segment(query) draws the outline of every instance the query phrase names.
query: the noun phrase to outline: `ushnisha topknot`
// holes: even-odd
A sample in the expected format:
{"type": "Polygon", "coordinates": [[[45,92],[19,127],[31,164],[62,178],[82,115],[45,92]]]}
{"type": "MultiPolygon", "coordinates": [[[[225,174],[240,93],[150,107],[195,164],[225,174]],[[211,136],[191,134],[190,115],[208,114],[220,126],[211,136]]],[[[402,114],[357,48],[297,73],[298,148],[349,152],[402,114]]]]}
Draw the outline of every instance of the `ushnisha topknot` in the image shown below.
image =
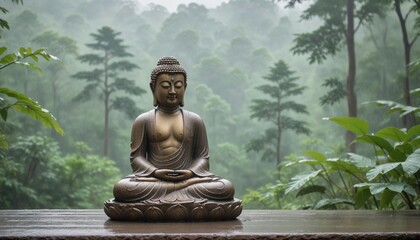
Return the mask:
{"type": "Polygon", "coordinates": [[[184,75],[185,81],[185,86],[184,84],[185,88],[187,84],[187,74],[185,70],[180,64],[178,60],[174,57],[170,56],[166,56],[159,59],[159,60],[156,67],[152,70],[151,75],[151,80],[150,84],[153,90],[155,89],[155,86],[158,75],[162,73],[174,74],[179,73],[184,75]]]}

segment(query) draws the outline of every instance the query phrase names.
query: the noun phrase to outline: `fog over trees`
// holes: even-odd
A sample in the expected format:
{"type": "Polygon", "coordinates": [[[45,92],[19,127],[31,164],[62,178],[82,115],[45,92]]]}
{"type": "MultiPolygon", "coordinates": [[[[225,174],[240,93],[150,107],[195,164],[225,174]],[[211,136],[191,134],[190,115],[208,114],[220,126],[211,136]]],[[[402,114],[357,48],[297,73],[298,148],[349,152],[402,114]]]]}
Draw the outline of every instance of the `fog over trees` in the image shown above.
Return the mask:
{"type": "Polygon", "coordinates": [[[0,88],[11,89],[31,98],[54,115],[64,132],[62,136],[29,116],[13,110],[13,98],[0,90],[0,139],[7,141],[8,147],[0,143],[0,208],[101,208],[103,201],[112,197],[112,188],[118,179],[131,173],[129,156],[131,125],[137,115],[154,107],[149,84],[151,71],[162,56],[175,56],[187,71],[188,79],[184,108],[199,114],[205,122],[210,145],[210,170],[230,180],[235,184],[236,197],[244,199],[246,208],[281,208],[286,209],[319,208],[344,209],[363,208],[419,208],[420,129],[419,125],[420,83],[420,5],[419,1],[297,0],[229,0],[212,9],[196,3],[182,4],[172,13],[163,5],[130,0],[37,0],[7,1],[1,2],[0,18],[7,21],[9,29],[4,25],[0,30],[0,47],[8,48],[0,53],[0,88]],[[58,57],[59,61],[44,61],[41,56],[28,57],[31,68],[18,63],[7,66],[7,54],[18,52],[21,47],[35,49],[44,48],[48,54],[58,57]],[[402,164],[393,168],[398,174],[383,171],[385,182],[368,171],[393,160],[402,164]],[[354,163],[348,156],[357,156],[374,159],[371,165],[343,168],[354,163]],[[371,183],[387,184],[382,191],[372,192],[371,183]],[[391,142],[380,145],[367,136],[372,135],[391,142]],[[330,158],[342,160],[341,168],[335,163],[328,166],[330,158]],[[106,55],[104,41],[112,47],[112,55],[106,55]],[[353,130],[369,122],[369,129],[353,130]],[[402,163],[407,161],[414,167],[407,170],[402,163]],[[270,125],[276,115],[283,120],[270,125]],[[397,191],[393,183],[403,187],[397,191]]]}

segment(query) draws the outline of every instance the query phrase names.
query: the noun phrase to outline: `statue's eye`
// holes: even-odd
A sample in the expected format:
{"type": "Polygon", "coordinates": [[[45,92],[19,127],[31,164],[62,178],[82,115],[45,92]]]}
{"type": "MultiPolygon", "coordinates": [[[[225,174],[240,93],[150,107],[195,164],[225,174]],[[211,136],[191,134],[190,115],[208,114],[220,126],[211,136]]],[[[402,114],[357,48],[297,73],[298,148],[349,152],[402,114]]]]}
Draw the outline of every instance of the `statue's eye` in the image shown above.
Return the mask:
{"type": "Polygon", "coordinates": [[[183,86],[183,82],[181,81],[179,81],[175,83],[175,87],[178,88],[184,87],[183,86]]]}
{"type": "Polygon", "coordinates": [[[169,88],[170,87],[170,83],[168,82],[163,82],[159,85],[161,85],[161,87],[165,88],[169,88]]]}

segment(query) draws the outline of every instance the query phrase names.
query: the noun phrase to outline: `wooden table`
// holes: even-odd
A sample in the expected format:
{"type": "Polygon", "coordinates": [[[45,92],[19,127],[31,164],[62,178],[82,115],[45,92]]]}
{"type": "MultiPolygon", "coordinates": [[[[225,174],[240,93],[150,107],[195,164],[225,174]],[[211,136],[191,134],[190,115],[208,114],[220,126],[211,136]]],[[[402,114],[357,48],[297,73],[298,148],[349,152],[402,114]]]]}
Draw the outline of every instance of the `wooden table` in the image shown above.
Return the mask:
{"type": "Polygon", "coordinates": [[[301,239],[420,239],[420,211],[364,211],[360,210],[334,211],[297,211],[275,210],[244,210],[237,220],[218,222],[151,222],[147,223],[141,222],[122,222],[109,220],[102,210],[0,210],[0,239],[286,239],[290,240],[301,239]]]}

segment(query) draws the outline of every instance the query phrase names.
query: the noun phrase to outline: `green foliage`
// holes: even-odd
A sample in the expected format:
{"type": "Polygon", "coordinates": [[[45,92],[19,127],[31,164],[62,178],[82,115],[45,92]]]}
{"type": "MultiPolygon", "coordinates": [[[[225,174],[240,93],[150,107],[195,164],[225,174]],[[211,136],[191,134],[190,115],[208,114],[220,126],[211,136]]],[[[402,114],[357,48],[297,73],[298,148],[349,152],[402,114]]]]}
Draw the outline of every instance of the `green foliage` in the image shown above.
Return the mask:
{"type": "Polygon", "coordinates": [[[269,99],[253,99],[251,105],[251,117],[261,121],[269,122],[271,126],[266,130],[264,135],[258,138],[251,139],[246,146],[246,151],[263,151],[262,159],[267,160],[275,159],[279,168],[281,154],[280,153],[280,148],[282,133],[286,130],[292,130],[296,133],[309,135],[310,131],[306,126],[304,121],[297,120],[287,116],[287,112],[307,114],[306,106],[289,99],[291,97],[301,95],[306,87],[299,86],[296,82],[297,78],[293,76],[294,72],[290,70],[286,63],[280,59],[270,70],[270,74],[263,78],[271,83],[256,87],[256,89],[268,95],[269,99]]]}
{"type": "Polygon", "coordinates": [[[342,127],[359,135],[354,142],[368,144],[374,148],[374,157],[368,157],[352,153],[337,157],[332,157],[317,151],[310,150],[305,152],[306,158],[290,158],[282,163],[281,173],[298,171],[288,180],[284,178],[273,184],[269,184],[257,190],[250,190],[244,197],[246,203],[253,205],[257,203],[261,206],[269,208],[332,209],[358,209],[362,208],[369,209],[416,209],[420,207],[420,124],[407,130],[390,127],[386,127],[373,133],[369,133],[369,124],[361,119],[345,117],[327,118],[342,127]],[[283,183],[289,181],[287,185],[283,183]],[[272,204],[268,204],[271,200],[272,204]]]}
{"type": "Polygon", "coordinates": [[[286,195],[298,190],[297,196],[303,196],[302,192],[310,194],[317,192],[325,197],[313,205],[313,209],[326,208],[337,208],[342,204],[352,205],[356,208],[372,208],[372,203],[378,208],[394,208],[402,209],[407,208],[414,209],[419,207],[420,181],[420,145],[418,140],[420,136],[420,125],[416,125],[407,131],[390,127],[384,128],[372,134],[368,133],[369,127],[368,123],[357,118],[337,117],[329,120],[358,135],[355,142],[368,144],[374,147],[376,156],[371,158],[349,153],[346,157],[334,158],[329,158],[318,152],[310,151],[306,153],[310,158],[287,163],[288,167],[298,164],[308,165],[316,169],[311,172],[294,176],[289,183],[285,191],[286,195]],[[326,185],[319,185],[322,181],[326,185]]]}
{"type": "MultiPolygon", "coordinates": [[[[420,108],[418,107],[404,105],[397,102],[392,101],[388,100],[378,100],[374,101],[370,101],[365,103],[366,104],[374,104],[381,107],[385,107],[388,108],[387,114],[398,112],[400,117],[407,116],[405,115],[411,114],[415,114],[416,118],[419,118],[420,108]]],[[[418,95],[419,91],[420,93],[420,88],[416,88],[418,89],[411,90],[410,93],[414,96],[418,95]]]]}
{"type": "Polygon", "coordinates": [[[114,161],[107,158],[91,154],[91,150],[84,142],[78,142],[78,152],[66,156],[60,168],[59,176],[61,177],[61,181],[60,185],[61,189],[60,194],[56,194],[56,195],[63,207],[76,208],[101,208],[105,199],[112,198],[112,190],[115,183],[119,180],[120,172],[118,168],[116,168],[114,161]]]}
{"type": "Polygon", "coordinates": [[[2,118],[5,122],[7,120],[8,114],[9,109],[14,109],[31,117],[37,120],[42,123],[46,126],[50,127],[63,136],[64,132],[52,114],[48,110],[44,108],[37,102],[25,95],[6,88],[0,88],[0,94],[3,94],[15,100],[14,102],[10,103],[4,98],[0,98],[0,102],[1,106],[0,111],[2,118]]]}
{"type": "MultiPolygon", "coordinates": [[[[304,173],[300,175],[298,175],[292,178],[288,185],[288,187],[285,191],[285,194],[289,194],[288,193],[293,191],[298,190],[320,174],[322,170],[317,170],[308,173],[304,173]]],[[[305,191],[301,191],[298,195],[304,195],[303,192],[310,193],[310,192],[319,191],[325,191],[321,188],[318,187],[320,186],[315,187],[313,186],[311,190],[306,189],[305,191]]]]}
{"type": "Polygon", "coordinates": [[[43,72],[41,68],[40,68],[36,65],[30,62],[26,61],[26,59],[31,58],[36,64],[39,60],[39,56],[40,57],[47,61],[54,60],[59,60],[58,58],[54,56],[49,54],[42,48],[32,51],[32,48],[20,48],[18,52],[16,53],[10,53],[4,56],[1,56],[2,55],[7,51],[7,47],[0,47],[0,71],[1,70],[13,64],[19,65],[22,66],[26,66],[42,73],[43,72]]]}
{"type": "Polygon", "coordinates": [[[5,167],[0,178],[0,188],[5,191],[2,194],[2,203],[6,204],[1,208],[31,208],[39,206],[41,204],[47,204],[48,200],[48,195],[45,189],[46,186],[51,186],[52,176],[50,171],[45,171],[49,168],[54,169],[51,165],[52,159],[56,159],[59,155],[57,143],[51,141],[46,138],[37,136],[27,136],[23,137],[19,137],[16,142],[11,145],[10,150],[2,154],[0,158],[5,167]]]}
{"type": "MultiPolygon", "coordinates": [[[[48,110],[44,108],[37,102],[33,100],[26,95],[7,88],[0,88],[0,114],[3,121],[6,121],[8,117],[8,111],[12,109],[16,110],[33,118],[47,126],[53,128],[58,133],[63,136],[64,132],[52,114],[48,110]]],[[[17,53],[11,53],[4,55],[7,51],[7,47],[0,47],[0,71],[14,64],[28,67],[41,72],[43,70],[33,63],[26,61],[27,58],[32,59],[33,62],[37,63],[40,57],[47,61],[51,60],[58,60],[58,58],[52,55],[48,54],[45,50],[41,48],[34,51],[30,48],[20,48],[17,53]]],[[[6,149],[8,145],[6,138],[3,132],[0,129],[0,148],[6,149]]]]}
{"type": "MultiPolygon", "coordinates": [[[[318,17],[323,20],[323,24],[313,32],[298,34],[294,40],[294,45],[292,50],[294,54],[310,54],[308,59],[310,64],[315,63],[321,63],[327,59],[327,56],[335,56],[345,44],[347,32],[345,24],[347,15],[346,2],[344,1],[326,0],[317,0],[312,3],[303,13],[300,17],[304,20],[309,20],[318,17]]],[[[360,26],[362,22],[370,22],[374,15],[382,15],[386,8],[385,5],[379,1],[354,1],[357,2],[354,16],[360,21],[354,31],[360,26]]],[[[289,7],[293,7],[297,1],[291,0],[288,4],[289,7]]]]}
{"type": "MultiPolygon", "coordinates": [[[[8,29],[8,30],[10,29],[8,21],[7,21],[2,18],[0,18],[0,28],[4,29],[8,29]]],[[[0,6],[0,10],[3,14],[7,14],[9,11],[5,8],[0,6]]],[[[23,0],[11,0],[13,3],[18,4],[23,4],[23,0]]],[[[0,37],[1,39],[1,34],[0,37]]]]}
{"type": "Polygon", "coordinates": [[[278,209],[283,208],[281,199],[283,198],[286,185],[281,183],[281,182],[277,180],[275,184],[267,184],[259,189],[255,190],[248,189],[248,192],[242,199],[245,206],[253,208],[274,209],[278,209]]]}
{"type": "Polygon", "coordinates": [[[13,144],[8,152],[4,153],[0,156],[0,186],[2,193],[0,197],[2,209],[31,208],[102,208],[103,200],[112,197],[112,187],[119,178],[120,172],[115,166],[113,161],[108,159],[93,155],[85,143],[80,142],[76,143],[78,149],[75,153],[65,156],[61,156],[57,142],[38,136],[19,137],[16,143],[13,144]]]}
{"type": "Polygon", "coordinates": [[[325,120],[329,120],[352,132],[356,134],[362,135],[362,134],[366,135],[368,132],[369,125],[366,121],[353,117],[335,117],[333,118],[325,118],[325,120]]]}
{"type": "Polygon", "coordinates": [[[336,78],[329,78],[331,79],[326,79],[322,85],[324,87],[332,88],[331,89],[328,93],[323,96],[320,97],[320,104],[323,105],[333,105],[345,97],[346,97],[346,91],[344,87],[344,84],[336,78]]]}

